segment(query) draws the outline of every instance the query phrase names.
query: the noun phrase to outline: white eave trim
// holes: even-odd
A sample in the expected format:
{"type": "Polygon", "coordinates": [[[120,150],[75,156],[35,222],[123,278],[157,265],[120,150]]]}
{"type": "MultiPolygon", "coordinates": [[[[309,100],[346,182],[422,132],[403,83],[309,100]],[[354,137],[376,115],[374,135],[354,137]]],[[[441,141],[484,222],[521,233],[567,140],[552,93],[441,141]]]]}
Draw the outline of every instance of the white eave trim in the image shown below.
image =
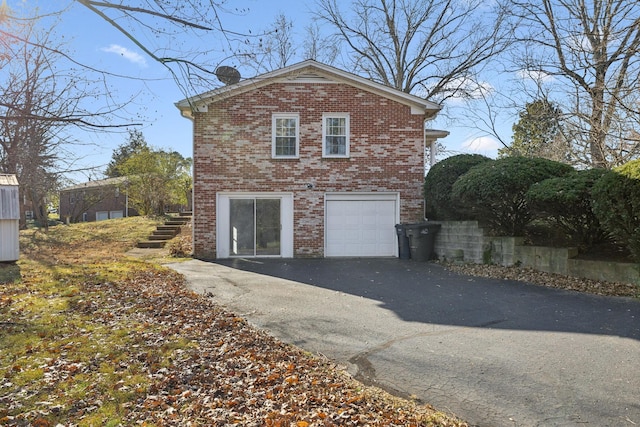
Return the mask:
{"type": "Polygon", "coordinates": [[[194,108],[199,112],[206,112],[208,104],[217,100],[232,96],[276,82],[306,82],[310,81],[332,83],[332,80],[338,80],[359,88],[373,92],[411,107],[412,114],[424,114],[430,117],[434,116],[442,109],[441,105],[378,83],[328,65],[311,60],[307,60],[302,62],[251,78],[243,80],[235,84],[221,87],[180,101],[175,104],[184,117],[191,118],[194,108]]]}
{"type": "Polygon", "coordinates": [[[446,137],[451,133],[449,131],[441,130],[429,129],[425,129],[425,137],[428,139],[433,139],[433,140],[446,137]]]}

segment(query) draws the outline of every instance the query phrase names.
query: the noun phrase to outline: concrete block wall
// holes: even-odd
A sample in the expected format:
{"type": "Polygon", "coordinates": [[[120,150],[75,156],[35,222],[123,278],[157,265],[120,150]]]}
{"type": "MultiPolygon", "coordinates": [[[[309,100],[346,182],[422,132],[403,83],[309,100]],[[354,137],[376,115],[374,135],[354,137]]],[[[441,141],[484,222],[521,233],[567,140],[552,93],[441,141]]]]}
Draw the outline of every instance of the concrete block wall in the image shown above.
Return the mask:
{"type": "Polygon", "coordinates": [[[451,261],[462,261],[474,263],[485,263],[486,250],[491,247],[491,238],[484,236],[484,230],[480,228],[477,221],[434,221],[442,226],[440,230],[435,237],[435,251],[439,259],[451,261]]]}
{"type": "Polygon", "coordinates": [[[568,270],[568,260],[578,255],[578,248],[560,248],[536,246],[527,246],[517,245],[515,248],[514,263],[506,265],[512,265],[517,262],[522,265],[534,268],[537,270],[551,273],[566,274],[568,270]]]}
{"type": "Polygon", "coordinates": [[[520,237],[492,237],[491,240],[492,248],[491,255],[491,259],[494,264],[502,265],[506,266],[513,265],[518,261],[517,252],[518,248],[524,243],[524,239],[520,237]]]}
{"type": "Polygon", "coordinates": [[[635,284],[640,286],[640,265],[630,263],[600,262],[578,259],[569,259],[567,262],[567,274],[576,277],[587,277],[596,280],[604,280],[635,284]]]}
{"type": "Polygon", "coordinates": [[[532,268],[540,271],[590,279],[629,283],[640,285],[640,265],[629,263],[620,263],[575,259],[578,254],[577,248],[567,247],[560,248],[536,246],[525,246],[522,238],[485,236],[485,231],[479,226],[478,221],[433,221],[442,225],[440,231],[435,237],[434,251],[440,260],[481,264],[493,264],[506,266],[519,265],[532,268]]]}

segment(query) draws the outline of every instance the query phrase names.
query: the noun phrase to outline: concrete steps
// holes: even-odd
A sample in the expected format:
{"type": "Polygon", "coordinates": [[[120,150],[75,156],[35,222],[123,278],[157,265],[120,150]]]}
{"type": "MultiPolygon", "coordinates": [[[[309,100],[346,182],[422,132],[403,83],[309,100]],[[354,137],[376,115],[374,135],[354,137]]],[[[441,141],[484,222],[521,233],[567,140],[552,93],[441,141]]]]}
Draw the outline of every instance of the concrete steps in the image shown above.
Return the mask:
{"type": "Polygon", "coordinates": [[[139,248],[163,248],[169,240],[170,240],[180,233],[182,227],[191,221],[191,212],[182,212],[178,215],[175,215],[166,220],[164,224],[157,226],[155,231],[149,236],[147,240],[138,241],[136,245],[139,248]]]}
{"type": "Polygon", "coordinates": [[[159,249],[164,247],[166,243],[166,241],[138,241],[136,245],[138,249],[139,248],[151,249],[155,248],[159,249]]]}

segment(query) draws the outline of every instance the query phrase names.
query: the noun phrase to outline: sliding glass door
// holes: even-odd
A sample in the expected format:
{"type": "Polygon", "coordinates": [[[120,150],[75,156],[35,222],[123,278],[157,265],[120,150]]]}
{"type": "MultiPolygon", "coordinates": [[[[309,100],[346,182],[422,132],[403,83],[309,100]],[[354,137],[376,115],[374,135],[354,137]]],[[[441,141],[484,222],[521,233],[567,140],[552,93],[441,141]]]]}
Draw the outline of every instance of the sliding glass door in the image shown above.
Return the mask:
{"type": "Polygon", "coordinates": [[[281,256],[281,198],[229,198],[230,237],[229,255],[234,256],[281,256]]]}

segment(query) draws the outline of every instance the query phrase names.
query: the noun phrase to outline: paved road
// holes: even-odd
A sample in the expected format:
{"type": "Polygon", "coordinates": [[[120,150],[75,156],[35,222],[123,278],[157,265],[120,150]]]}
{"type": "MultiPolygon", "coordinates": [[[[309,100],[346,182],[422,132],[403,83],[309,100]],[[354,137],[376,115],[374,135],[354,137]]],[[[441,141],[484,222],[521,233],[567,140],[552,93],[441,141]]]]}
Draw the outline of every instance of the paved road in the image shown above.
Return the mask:
{"type": "Polygon", "coordinates": [[[410,395],[482,427],[523,426],[640,426],[640,301],[622,298],[607,298],[545,288],[516,282],[467,277],[448,272],[437,265],[390,259],[291,259],[241,260],[237,259],[212,263],[197,260],[169,265],[186,276],[191,286],[284,341],[327,356],[346,365],[357,378],[406,396],[410,395]]]}

